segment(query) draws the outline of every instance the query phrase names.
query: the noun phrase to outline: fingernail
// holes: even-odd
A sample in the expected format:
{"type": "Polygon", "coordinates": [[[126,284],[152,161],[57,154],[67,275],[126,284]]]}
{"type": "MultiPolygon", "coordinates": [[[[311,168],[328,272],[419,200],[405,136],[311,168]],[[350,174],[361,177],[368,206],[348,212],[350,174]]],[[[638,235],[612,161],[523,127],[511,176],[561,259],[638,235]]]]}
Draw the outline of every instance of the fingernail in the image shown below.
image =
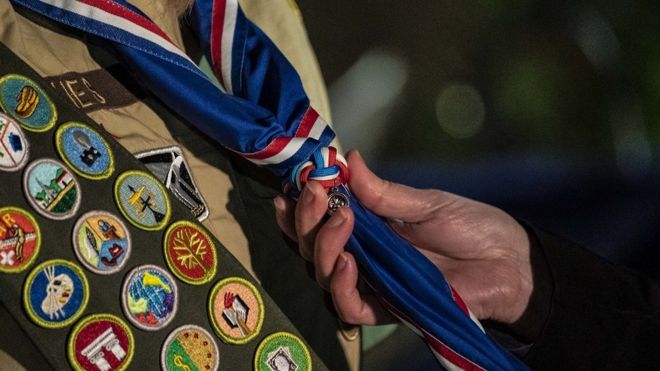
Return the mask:
{"type": "Polygon", "coordinates": [[[342,253],[343,254],[340,254],[337,260],[336,266],[336,270],[339,271],[343,271],[347,266],[348,262],[348,258],[342,253]]]}
{"type": "Polygon", "coordinates": [[[346,217],[341,209],[340,209],[328,220],[327,225],[328,226],[332,228],[336,228],[340,226],[346,219],[346,217]]]}
{"type": "Polygon", "coordinates": [[[284,212],[286,207],[286,205],[284,199],[280,196],[278,196],[273,199],[273,203],[275,208],[278,212],[284,212]]]}

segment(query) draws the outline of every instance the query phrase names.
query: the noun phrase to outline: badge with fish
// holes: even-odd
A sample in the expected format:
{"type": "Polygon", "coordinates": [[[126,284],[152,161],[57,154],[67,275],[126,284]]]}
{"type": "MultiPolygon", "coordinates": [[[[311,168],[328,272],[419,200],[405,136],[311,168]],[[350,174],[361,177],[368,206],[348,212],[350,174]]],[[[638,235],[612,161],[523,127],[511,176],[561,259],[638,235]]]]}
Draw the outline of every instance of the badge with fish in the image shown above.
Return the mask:
{"type": "Polygon", "coordinates": [[[156,331],[166,326],[172,321],[176,314],[178,303],[178,289],[172,276],[163,269],[154,265],[143,265],[135,268],[128,274],[123,284],[122,297],[122,303],[125,314],[132,324],[141,329],[149,331],[156,331]]]}

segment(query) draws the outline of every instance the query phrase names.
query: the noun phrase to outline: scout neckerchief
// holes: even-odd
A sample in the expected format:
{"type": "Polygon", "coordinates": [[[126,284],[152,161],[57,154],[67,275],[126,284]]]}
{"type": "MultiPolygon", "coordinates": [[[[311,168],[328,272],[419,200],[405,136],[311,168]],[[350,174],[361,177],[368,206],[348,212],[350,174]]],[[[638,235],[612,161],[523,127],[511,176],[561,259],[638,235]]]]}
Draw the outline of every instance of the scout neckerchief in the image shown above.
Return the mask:
{"type": "Polygon", "coordinates": [[[440,362],[448,369],[500,370],[527,369],[524,365],[486,336],[481,327],[454,290],[447,284],[441,272],[419,252],[389,229],[379,218],[363,208],[342,184],[347,181],[348,173],[344,159],[329,145],[334,136],[333,131],[311,106],[296,72],[267,36],[245,17],[236,0],[197,0],[191,16],[192,25],[222,87],[215,86],[181,50],[175,46],[163,32],[138,10],[122,0],[11,0],[43,15],[109,41],[117,56],[131,69],[135,76],[167,105],[220,144],[287,179],[293,194],[299,192],[308,180],[319,180],[326,188],[334,190],[330,197],[341,204],[348,200],[355,214],[355,229],[347,247],[357,260],[362,276],[379,294],[385,306],[425,339],[440,362]]]}

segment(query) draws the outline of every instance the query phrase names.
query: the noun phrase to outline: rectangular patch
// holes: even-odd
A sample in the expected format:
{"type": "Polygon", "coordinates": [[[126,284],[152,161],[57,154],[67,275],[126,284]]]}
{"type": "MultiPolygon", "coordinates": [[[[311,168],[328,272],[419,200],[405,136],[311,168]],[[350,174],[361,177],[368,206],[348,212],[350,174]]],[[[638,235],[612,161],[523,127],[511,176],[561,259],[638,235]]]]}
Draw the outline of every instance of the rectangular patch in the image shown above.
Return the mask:
{"type": "Polygon", "coordinates": [[[176,197],[180,201],[187,207],[195,218],[200,222],[206,219],[209,213],[207,205],[195,184],[187,163],[180,148],[173,146],[139,153],[134,156],[143,163],[176,197]]]}
{"type": "Polygon", "coordinates": [[[119,68],[114,68],[111,66],[107,69],[99,69],[83,73],[73,72],[69,72],[61,75],[45,77],[45,79],[60,95],[69,99],[74,106],[86,113],[94,112],[98,110],[124,107],[135,103],[139,101],[138,97],[119,81],[131,81],[116,75],[121,72],[119,68]]]}

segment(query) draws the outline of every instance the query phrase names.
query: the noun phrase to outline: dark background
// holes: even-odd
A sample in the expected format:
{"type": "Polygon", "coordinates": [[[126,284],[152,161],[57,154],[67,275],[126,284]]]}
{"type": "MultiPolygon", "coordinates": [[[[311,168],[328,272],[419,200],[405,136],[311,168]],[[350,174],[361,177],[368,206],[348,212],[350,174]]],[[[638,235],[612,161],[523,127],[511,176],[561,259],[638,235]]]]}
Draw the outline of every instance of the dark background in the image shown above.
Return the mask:
{"type": "MultiPolygon", "coordinates": [[[[380,176],[415,186],[439,188],[499,206],[513,215],[581,243],[606,258],[632,267],[657,280],[660,276],[659,212],[660,198],[660,1],[445,0],[425,1],[300,1],[299,5],[330,92],[334,124],[345,149],[357,147],[380,176]]],[[[416,353],[415,348],[386,341],[375,348],[379,353],[396,354],[383,363],[365,362],[369,369],[408,369],[429,364],[414,355],[400,364],[396,361],[416,353]]],[[[409,336],[398,328],[399,338],[409,336]]]]}

